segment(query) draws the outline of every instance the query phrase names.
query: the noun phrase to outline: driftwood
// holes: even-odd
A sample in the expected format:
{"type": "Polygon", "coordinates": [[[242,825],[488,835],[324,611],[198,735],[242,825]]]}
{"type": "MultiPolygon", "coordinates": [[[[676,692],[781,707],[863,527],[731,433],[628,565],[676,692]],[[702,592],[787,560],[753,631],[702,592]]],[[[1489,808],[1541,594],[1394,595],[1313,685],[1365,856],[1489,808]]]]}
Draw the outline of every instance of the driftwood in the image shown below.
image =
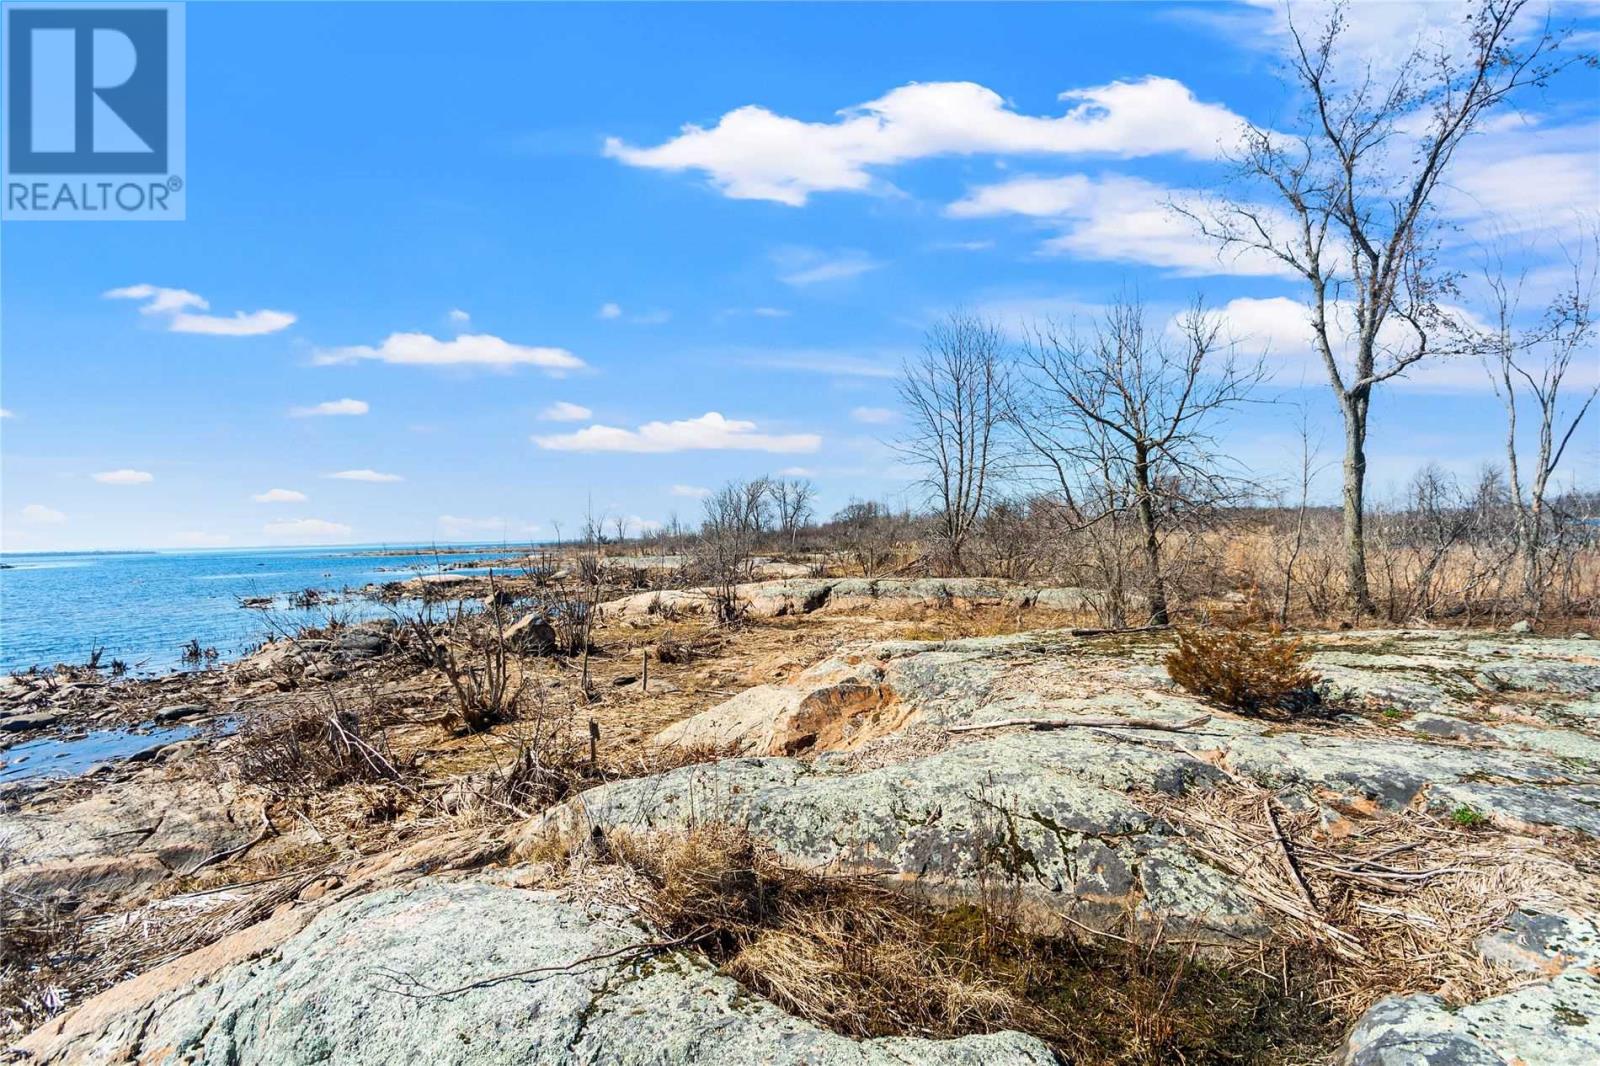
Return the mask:
{"type": "Polygon", "coordinates": [[[215,853],[202,859],[185,872],[182,876],[190,876],[215,863],[242,854],[261,842],[275,831],[264,806],[262,812],[262,828],[255,837],[241,845],[215,853]]]}
{"type": "Polygon", "coordinates": [[[1025,726],[1040,731],[1077,727],[1145,729],[1163,731],[1182,731],[1198,727],[1211,721],[1212,715],[1202,714],[1192,718],[1173,723],[1144,719],[1091,718],[1070,719],[1016,718],[946,727],[948,732],[964,732],[1018,726],[1025,726]]]}
{"type": "Polygon", "coordinates": [[[1084,637],[1108,635],[1131,634],[1162,631],[1172,628],[1171,624],[1161,624],[1132,627],[1104,628],[1075,628],[1068,631],[1071,636],[1084,637]]]}

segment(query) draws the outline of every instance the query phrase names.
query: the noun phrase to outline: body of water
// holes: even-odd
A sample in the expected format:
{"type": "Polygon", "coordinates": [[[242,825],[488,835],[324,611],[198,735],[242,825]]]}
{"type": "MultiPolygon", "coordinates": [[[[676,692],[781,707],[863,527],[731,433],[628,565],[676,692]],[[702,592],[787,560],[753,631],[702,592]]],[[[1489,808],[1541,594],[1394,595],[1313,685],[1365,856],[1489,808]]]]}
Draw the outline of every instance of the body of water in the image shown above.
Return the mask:
{"type": "Polygon", "coordinates": [[[0,670],[8,672],[61,662],[82,664],[95,648],[103,648],[102,667],[119,658],[137,673],[159,673],[182,667],[182,647],[192,640],[216,649],[224,659],[235,657],[272,635],[272,623],[287,625],[319,624],[332,615],[353,619],[381,616],[385,607],[354,596],[308,610],[291,610],[287,597],[307,589],[335,591],[437,571],[447,564],[504,557],[493,549],[440,555],[421,548],[377,555],[370,548],[343,548],[127,553],[48,553],[0,555],[0,670]],[[274,601],[270,620],[262,611],[240,607],[240,600],[266,596],[274,601]]]}

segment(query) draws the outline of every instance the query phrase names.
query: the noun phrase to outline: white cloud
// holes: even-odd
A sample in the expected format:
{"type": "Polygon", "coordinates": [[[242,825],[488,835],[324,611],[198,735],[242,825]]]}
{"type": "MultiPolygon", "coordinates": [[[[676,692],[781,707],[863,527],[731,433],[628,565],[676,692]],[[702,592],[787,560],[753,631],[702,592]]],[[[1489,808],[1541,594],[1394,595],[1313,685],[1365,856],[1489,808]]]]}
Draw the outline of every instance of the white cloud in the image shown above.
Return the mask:
{"type": "Polygon", "coordinates": [[[370,407],[366,401],[347,398],[312,405],[292,408],[289,413],[293,417],[334,416],[357,416],[369,413],[370,407]]]}
{"type": "Polygon", "coordinates": [[[253,494],[250,499],[262,503],[296,503],[305,502],[309,499],[305,494],[296,490],[277,488],[273,488],[264,492],[253,494]]]}
{"type": "Polygon", "coordinates": [[[370,469],[362,468],[341,471],[327,474],[322,476],[329,479],[374,483],[389,483],[403,481],[403,476],[389,473],[383,473],[370,469]]]}
{"type": "Polygon", "coordinates": [[[544,420],[551,421],[581,421],[591,417],[593,413],[590,408],[577,404],[565,401],[558,401],[548,406],[541,411],[539,417],[544,420]]]}
{"type": "Polygon", "coordinates": [[[633,430],[595,424],[571,434],[532,437],[541,448],[563,451],[661,453],[695,450],[746,450],[779,453],[816,451],[822,439],[814,434],[785,434],[775,435],[759,433],[755,422],[726,419],[718,412],[709,412],[697,418],[671,422],[649,422],[633,430]]]}
{"type": "Polygon", "coordinates": [[[531,365],[553,373],[585,367],[584,362],[566,349],[519,345],[490,334],[462,334],[450,340],[442,340],[426,333],[393,333],[378,346],[351,346],[318,351],[313,361],[319,365],[329,365],[370,359],[398,365],[464,366],[469,365],[500,367],[531,365]]]}
{"type": "Polygon", "coordinates": [[[24,521],[36,524],[60,524],[66,521],[67,517],[63,512],[44,505],[35,503],[26,505],[21,511],[21,516],[24,521]]]}
{"type": "Polygon", "coordinates": [[[778,475],[788,477],[812,477],[815,473],[812,469],[801,466],[789,466],[776,471],[778,475]]]}
{"type": "Polygon", "coordinates": [[[315,518],[300,519],[271,522],[263,526],[263,532],[270,538],[288,540],[325,540],[346,537],[352,532],[352,528],[347,524],[315,518]]]}
{"type": "MultiPolygon", "coordinates": [[[[1017,215],[1059,223],[1064,231],[1041,244],[1042,252],[1098,260],[1139,263],[1167,269],[1183,275],[1211,275],[1284,276],[1290,273],[1286,265],[1269,255],[1251,250],[1219,253],[1217,247],[1199,234],[1193,222],[1174,211],[1168,204],[1193,200],[1194,193],[1127,176],[1074,174],[1057,177],[1026,176],[969,190],[968,196],[948,206],[945,213],[958,219],[1017,215]]],[[[1263,207],[1262,217],[1277,219],[1278,213],[1263,207]]]]}
{"type": "Polygon", "coordinates": [[[772,258],[779,271],[779,279],[788,285],[800,287],[827,282],[847,280],[879,268],[884,265],[862,251],[847,249],[829,252],[799,247],[779,249],[772,258]]]}
{"type": "Polygon", "coordinates": [[[756,317],[773,318],[781,318],[788,317],[793,313],[788,310],[780,308],[763,306],[752,309],[750,313],[756,317]]]}
{"type": "Polygon", "coordinates": [[[14,417],[13,412],[9,409],[0,407],[0,419],[9,419],[14,417]]]}
{"type": "Polygon", "coordinates": [[[873,187],[872,169],[943,155],[1102,154],[1125,158],[1174,153],[1209,159],[1217,154],[1219,142],[1231,142],[1241,120],[1224,106],[1200,102],[1182,82],[1153,76],[1066,92],[1058,98],[1069,106],[1063,116],[1039,117],[1017,113],[994,90],[969,82],[912,83],[895,89],[881,98],[841,110],[835,122],[805,122],[751,104],[726,113],[713,128],[685,125],[678,137],[654,147],[636,147],[610,137],[604,152],[628,165],[674,171],[701,170],[725,196],[802,206],[813,192],[864,191],[873,187]]]}
{"type": "Polygon", "coordinates": [[[135,485],[151,483],[155,478],[150,472],[124,468],[115,470],[96,473],[92,475],[93,480],[102,484],[119,485],[135,485]]]}
{"type": "Polygon", "coordinates": [[[1535,120],[1521,120],[1515,125],[1503,125],[1466,142],[1458,154],[1450,186],[1441,191],[1440,204],[1446,215],[1466,226],[1471,233],[1482,233],[1485,227],[1502,234],[1547,231],[1571,235],[1574,222],[1600,204],[1600,165],[1596,161],[1596,145],[1600,143],[1600,125],[1540,126],[1535,120]]]}
{"type": "Polygon", "coordinates": [[[670,489],[671,495],[678,497],[701,499],[708,497],[712,494],[712,490],[708,488],[683,484],[673,484],[670,489]]]}
{"type": "Polygon", "coordinates": [[[449,310],[447,317],[452,324],[460,326],[464,326],[470,323],[471,316],[467,311],[458,308],[449,310]]]}
{"type": "Polygon", "coordinates": [[[873,424],[878,425],[890,423],[895,420],[897,416],[894,410],[887,408],[867,406],[857,406],[851,412],[851,416],[855,421],[865,424],[873,424]]]}
{"type": "MultiPolygon", "coordinates": [[[[1243,354],[1265,354],[1272,379],[1279,385],[1320,385],[1328,381],[1325,365],[1312,343],[1309,308],[1297,299],[1284,297],[1234,299],[1211,312],[1223,323],[1224,335],[1237,342],[1243,354]]],[[[1392,383],[1397,387],[1429,391],[1489,390],[1490,382],[1480,362],[1472,357],[1446,357],[1429,358],[1413,365],[1392,383]]],[[[1335,355],[1347,383],[1350,379],[1350,357],[1355,330],[1353,308],[1347,301],[1330,303],[1335,355]]],[[[1391,317],[1379,332],[1379,343],[1393,352],[1409,351],[1409,328],[1391,317]]],[[[1477,329],[1485,325],[1463,307],[1444,305],[1441,311],[1477,329]]],[[[1594,383],[1583,378],[1600,378],[1600,366],[1594,374],[1579,374],[1579,387],[1594,383]]],[[[1387,365],[1380,357],[1379,371],[1387,365]]],[[[1177,329],[1175,318],[1168,329],[1177,329]]]]}
{"type": "Polygon", "coordinates": [[[597,313],[597,317],[607,320],[613,320],[621,318],[623,313],[620,305],[614,302],[607,302],[602,305],[597,313]]]}
{"type": "Polygon", "coordinates": [[[296,322],[295,314],[275,310],[241,311],[227,317],[200,313],[209,310],[209,302],[197,294],[186,290],[159,287],[148,284],[139,284],[110,290],[103,294],[105,298],[142,300],[141,315],[166,316],[170,332],[233,336],[257,336],[281,331],[296,322]]]}
{"type": "Polygon", "coordinates": [[[659,309],[639,313],[625,314],[624,309],[616,302],[607,302],[601,306],[597,313],[597,317],[603,320],[617,321],[626,320],[629,324],[646,325],[658,325],[669,321],[672,316],[670,311],[659,309]]]}

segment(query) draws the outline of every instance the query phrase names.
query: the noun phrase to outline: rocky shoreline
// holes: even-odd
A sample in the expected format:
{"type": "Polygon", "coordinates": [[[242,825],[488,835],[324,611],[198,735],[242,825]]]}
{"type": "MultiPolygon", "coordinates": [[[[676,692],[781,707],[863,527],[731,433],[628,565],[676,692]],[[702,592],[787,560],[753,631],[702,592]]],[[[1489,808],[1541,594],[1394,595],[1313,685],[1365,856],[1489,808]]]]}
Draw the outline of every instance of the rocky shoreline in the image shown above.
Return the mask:
{"type": "MultiPolygon", "coordinates": [[[[670,838],[710,825],[737,825],[793,868],[872,878],[943,906],[1006,905],[1048,935],[1162,939],[1219,961],[1315,947],[1328,961],[1315,993],[1344,1022],[1322,1054],[1351,1064],[1582,1062],[1600,1056],[1600,650],[1588,639],[1449,630],[1346,631],[1309,637],[1325,701],[1317,714],[1272,721],[1204,705],[1165,677],[1166,632],[1077,635],[1040,611],[1080,604],[1081,590],[1033,590],[996,583],[821,581],[791,578],[744,589],[755,619],[688,666],[663,662],[658,649],[698,623],[686,594],[649,593],[607,604],[603,626],[614,653],[595,661],[591,709],[609,770],[547,809],[491,817],[442,802],[480,774],[485,740],[449,734],[433,714],[441,686],[410,667],[405,634],[377,623],[276,647],[206,676],[50,691],[19,681],[4,692],[6,720],[45,713],[59,725],[167,720],[221,721],[331,694],[391,709],[387,752],[416,771],[394,788],[354,785],[290,802],[229,770],[236,738],[188,739],[70,781],[7,789],[0,891],[37,899],[66,899],[105,922],[174,938],[167,952],[101,978],[16,1046],[27,1062],[657,1062],[1046,1063],[1057,1053],[1025,1033],[856,1038],[792,1015],[740,985],[697,951],[664,944],[622,888],[629,875],[604,861],[602,840],[670,838]],[[206,916],[214,935],[186,942],[168,924],[175,909],[206,916]],[[338,835],[330,811],[350,820],[357,801],[394,807],[338,835]],[[963,637],[979,620],[1002,633],[963,637]]],[[[549,692],[573,693],[574,677],[553,665],[549,692]]]]}

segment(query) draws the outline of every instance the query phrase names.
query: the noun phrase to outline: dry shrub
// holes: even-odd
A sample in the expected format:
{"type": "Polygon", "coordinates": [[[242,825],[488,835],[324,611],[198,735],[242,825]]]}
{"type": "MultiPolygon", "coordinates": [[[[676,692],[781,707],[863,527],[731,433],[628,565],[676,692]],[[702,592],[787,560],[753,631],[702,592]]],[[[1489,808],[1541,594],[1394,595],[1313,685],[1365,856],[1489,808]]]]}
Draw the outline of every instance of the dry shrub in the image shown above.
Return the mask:
{"type": "Polygon", "coordinates": [[[1317,676],[1307,668],[1308,657],[1299,640],[1268,633],[1218,629],[1214,630],[1179,630],[1176,649],[1165,658],[1168,674],[1177,685],[1212,703],[1252,714],[1286,717],[1318,704],[1317,676]]]}
{"type": "Polygon", "coordinates": [[[1026,1031],[1050,1043],[1069,1060],[1108,1063],[1281,1061],[1284,1047],[1326,1039],[1321,1016],[1262,976],[1238,973],[1131,933],[1086,939],[1035,932],[1013,912],[976,906],[940,907],[869,877],[828,875],[789,866],[739,828],[712,824],[669,836],[612,836],[603,846],[639,876],[633,902],[664,939],[699,947],[728,974],[790,1012],[856,1038],[901,1035],[945,1038],[1006,1030],[1026,1031]]]}
{"type": "Polygon", "coordinates": [[[355,712],[347,709],[299,706],[261,711],[242,720],[234,744],[234,770],[241,779],[278,796],[306,795],[353,783],[393,782],[403,776],[389,749],[385,733],[355,712]]]}
{"type": "Polygon", "coordinates": [[[1302,972],[1318,998],[1348,1023],[1383,996],[1426,993],[1456,1004],[1484,999],[1538,975],[1511,971],[1486,962],[1479,944],[1520,905],[1546,912],[1592,912],[1600,903],[1593,880],[1583,872],[1594,860],[1570,839],[1548,841],[1453,825],[1449,820],[1410,810],[1376,814],[1350,810],[1336,832],[1326,831],[1324,808],[1285,809],[1264,789],[1233,787],[1186,793],[1180,798],[1152,792],[1138,797],[1139,804],[1176,828],[1190,848],[1227,874],[1273,919],[1281,938],[1301,946],[1303,958],[1316,961],[1302,972]]]}
{"type": "Polygon", "coordinates": [[[0,1037],[20,1037],[66,1007],[61,986],[69,983],[72,973],[87,959],[81,921],[57,900],[31,897],[7,890],[0,892],[0,1037]]]}

